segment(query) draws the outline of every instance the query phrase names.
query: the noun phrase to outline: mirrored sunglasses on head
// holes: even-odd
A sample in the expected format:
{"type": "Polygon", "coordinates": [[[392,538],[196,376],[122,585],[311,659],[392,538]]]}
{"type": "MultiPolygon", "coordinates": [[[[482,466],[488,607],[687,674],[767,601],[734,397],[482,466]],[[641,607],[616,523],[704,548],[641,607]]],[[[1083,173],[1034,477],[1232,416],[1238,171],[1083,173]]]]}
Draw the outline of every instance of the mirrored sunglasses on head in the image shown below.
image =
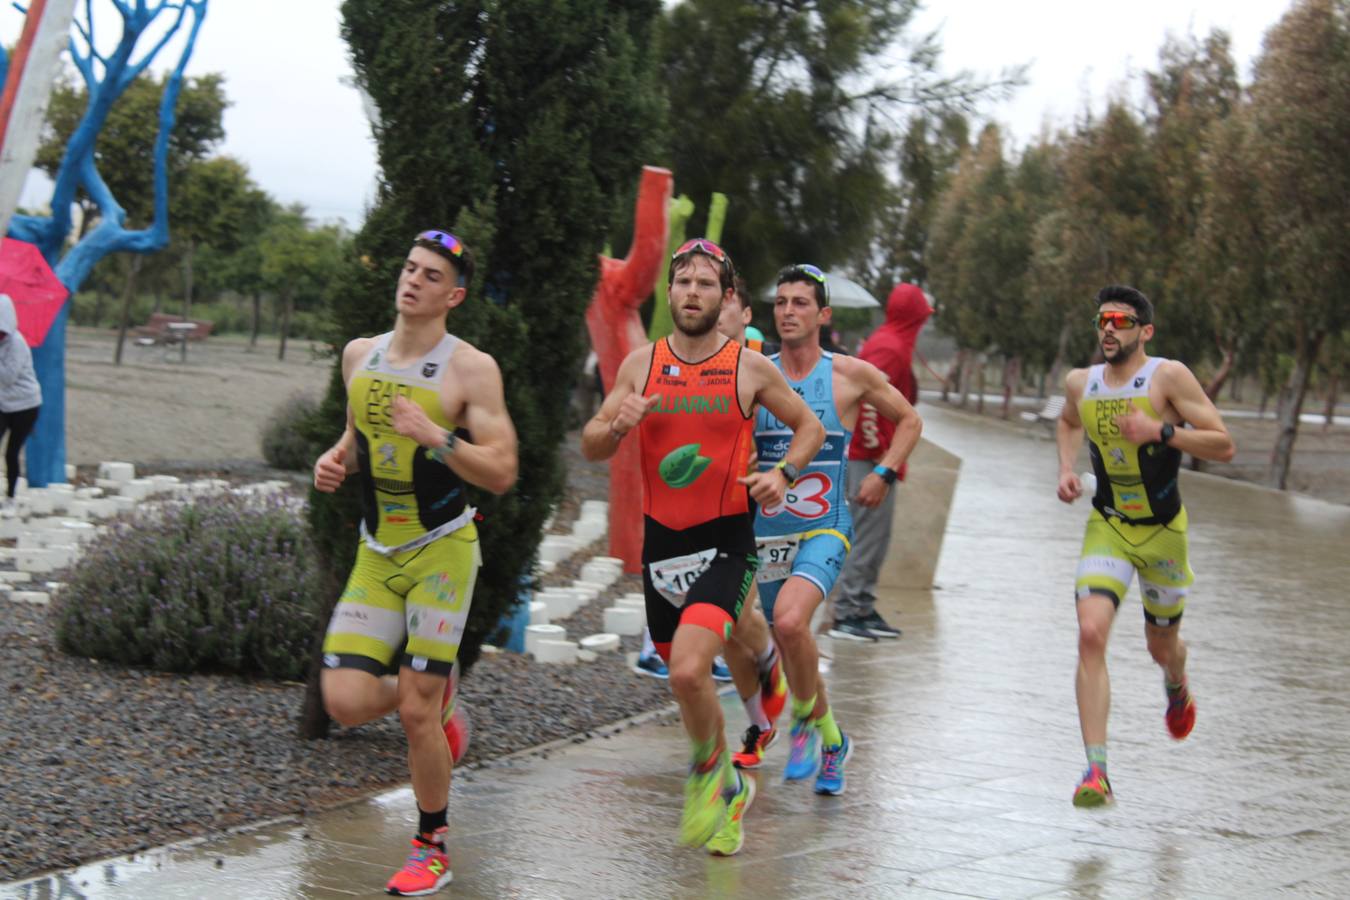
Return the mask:
{"type": "MultiPolygon", "coordinates": [[[[464,255],[464,247],[461,241],[451,233],[440,230],[429,230],[419,233],[414,240],[428,242],[437,244],[457,260],[462,260],[464,255]]],[[[458,264],[456,268],[458,286],[464,286],[465,282],[464,273],[458,264]]]]}
{"type": "Polygon", "coordinates": [[[415,239],[433,242],[438,244],[454,256],[462,257],[464,248],[462,242],[451,233],[438,230],[427,230],[418,234],[415,239]]]}
{"type": "Polygon", "coordinates": [[[690,253],[696,252],[708,256],[717,262],[729,264],[729,257],[723,249],[715,243],[704,238],[694,238],[683,243],[672,256],[672,260],[690,253]]]}
{"type": "Polygon", "coordinates": [[[820,284],[824,290],[825,303],[829,305],[830,299],[829,286],[826,274],[818,267],[812,264],[794,264],[784,267],[778,274],[777,282],[781,284],[786,281],[813,280],[820,284]]]}

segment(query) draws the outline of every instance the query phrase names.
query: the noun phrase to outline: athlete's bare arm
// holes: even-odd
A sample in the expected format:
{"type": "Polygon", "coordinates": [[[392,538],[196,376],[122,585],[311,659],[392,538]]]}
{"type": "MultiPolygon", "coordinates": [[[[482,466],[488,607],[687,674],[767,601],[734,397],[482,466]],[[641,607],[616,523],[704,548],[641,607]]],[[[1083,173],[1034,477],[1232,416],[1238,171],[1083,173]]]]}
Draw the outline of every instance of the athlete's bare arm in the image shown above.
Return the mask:
{"type": "Polygon", "coordinates": [[[582,433],[582,452],[586,459],[596,461],[608,459],[614,455],[625,436],[637,426],[659,400],[659,394],[644,398],[641,393],[644,387],[647,373],[650,369],[654,345],[648,344],[631,352],[622,363],[613,386],[595,415],[585,426],[582,433]]]}
{"type": "MultiPolygon", "coordinates": [[[[505,404],[502,377],[496,362],[490,355],[462,342],[452,356],[440,389],[441,404],[445,417],[469,430],[472,440],[456,440],[452,449],[440,454],[439,459],[466,482],[498,494],[504,493],[514,485],[518,472],[517,436],[505,404]]],[[[391,409],[391,420],[395,431],[429,449],[446,448],[449,432],[429,418],[420,405],[399,394],[394,398],[391,409]]]]}
{"type": "MultiPolygon", "coordinates": [[[[816,455],[825,440],[825,428],[802,399],[791,389],[780,370],[766,357],[753,353],[741,356],[741,370],[745,385],[752,395],[752,402],[760,404],[794,432],[784,459],[800,469],[804,469],[816,455]]],[[[775,468],[740,478],[738,482],[746,485],[752,498],[763,507],[772,508],[781,505],[788,485],[782,470],[775,468]]]]}
{"type": "MultiPolygon", "coordinates": [[[[1165,404],[1173,409],[1181,421],[1189,424],[1189,428],[1178,428],[1169,442],[1169,446],[1202,459],[1221,462],[1230,462],[1235,452],[1235,444],[1225,426],[1219,413],[1189,368],[1179,361],[1167,360],[1158,367],[1155,378],[1165,397],[1165,404]]],[[[1129,414],[1117,417],[1116,421],[1124,438],[1134,444],[1141,445],[1160,441],[1163,422],[1134,409],[1129,414]]]]}
{"type": "MultiPolygon", "coordinates": [[[[897,425],[890,447],[878,463],[885,467],[897,472],[917,445],[922,429],[922,421],[915,409],[898,389],[893,386],[883,372],[871,363],[854,357],[835,356],[835,368],[860,388],[859,403],[866,402],[875,408],[878,413],[897,425]]],[[[875,507],[883,500],[890,488],[886,481],[874,473],[868,473],[860,486],[856,502],[865,507],[875,507]]],[[[857,403],[850,412],[856,423],[857,403]]]]}
{"type": "Polygon", "coordinates": [[[1057,444],[1059,464],[1058,498],[1065,503],[1071,503],[1082,495],[1082,484],[1074,470],[1077,457],[1082,447],[1084,430],[1078,409],[1088,374],[1088,369],[1074,369],[1067,374],[1065,384],[1065,403],[1057,423],[1057,444]]]}
{"type": "MultiPolygon", "coordinates": [[[[323,453],[315,463],[314,472],[314,486],[322,492],[335,492],[346,477],[357,469],[354,417],[349,404],[346,413],[346,425],[344,431],[335,445],[323,453]]],[[[357,338],[350,341],[343,350],[342,367],[344,384],[349,384],[356,367],[369,351],[374,342],[374,338],[357,338]]]]}

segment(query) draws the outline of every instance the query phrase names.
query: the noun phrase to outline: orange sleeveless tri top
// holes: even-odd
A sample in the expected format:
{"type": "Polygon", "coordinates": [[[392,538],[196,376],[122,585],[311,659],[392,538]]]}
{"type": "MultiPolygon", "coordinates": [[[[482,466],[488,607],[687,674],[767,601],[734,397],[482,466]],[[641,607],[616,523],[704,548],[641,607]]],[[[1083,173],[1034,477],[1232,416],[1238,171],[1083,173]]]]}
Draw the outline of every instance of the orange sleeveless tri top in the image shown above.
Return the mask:
{"type": "Polygon", "coordinates": [[[741,346],[729,340],[712,356],[700,363],[685,362],[673,353],[666,338],[657,341],[642,396],[659,395],[660,400],[639,425],[644,492],[643,513],[670,529],[684,529],[724,516],[749,512],[747,490],[735,480],[746,473],[746,461],[754,436],[739,405],[737,386],[741,346]]]}

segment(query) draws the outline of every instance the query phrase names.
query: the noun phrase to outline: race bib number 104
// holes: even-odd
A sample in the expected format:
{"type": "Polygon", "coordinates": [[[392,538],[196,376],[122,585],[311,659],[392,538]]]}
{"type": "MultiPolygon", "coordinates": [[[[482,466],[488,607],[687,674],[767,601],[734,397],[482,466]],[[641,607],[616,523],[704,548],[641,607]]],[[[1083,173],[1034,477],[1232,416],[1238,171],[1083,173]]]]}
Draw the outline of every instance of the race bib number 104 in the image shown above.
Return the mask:
{"type": "Polygon", "coordinates": [[[709,569],[718,552],[714,549],[707,549],[697,553],[684,555],[650,563],[649,569],[653,585],[660,594],[676,608],[682,608],[686,600],[688,591],[701,575],[709,569]]]}

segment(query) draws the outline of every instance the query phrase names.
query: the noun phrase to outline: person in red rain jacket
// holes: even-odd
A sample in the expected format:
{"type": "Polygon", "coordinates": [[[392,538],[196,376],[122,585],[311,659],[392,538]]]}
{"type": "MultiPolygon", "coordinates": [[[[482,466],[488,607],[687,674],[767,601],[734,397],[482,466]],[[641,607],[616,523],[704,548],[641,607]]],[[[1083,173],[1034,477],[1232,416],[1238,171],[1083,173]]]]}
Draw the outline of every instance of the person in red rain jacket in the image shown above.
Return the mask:
{"type": "MultiPolygon", "coordinates": [[[[842,573],[834,603],[835,621],[829,633],[832,637],[864,641],[899,637],[901,631],[888,624],[875,610],[875,585],[889,545],[894,502],[893,483],[904,478],[904,466],[898,473],[877,464],[891,444],[895,425],[864,402],[848,450],[848,498],[854,525],[854,540],[842,573]]],[[[888,297],[885,322],[865,341],[858,356],[878,367],[911,404],[917,404],[919,390],[910,364],[919,333],[932,312],[924,292],[917,285],[902,283],[895,286],[888,297]]]]}

